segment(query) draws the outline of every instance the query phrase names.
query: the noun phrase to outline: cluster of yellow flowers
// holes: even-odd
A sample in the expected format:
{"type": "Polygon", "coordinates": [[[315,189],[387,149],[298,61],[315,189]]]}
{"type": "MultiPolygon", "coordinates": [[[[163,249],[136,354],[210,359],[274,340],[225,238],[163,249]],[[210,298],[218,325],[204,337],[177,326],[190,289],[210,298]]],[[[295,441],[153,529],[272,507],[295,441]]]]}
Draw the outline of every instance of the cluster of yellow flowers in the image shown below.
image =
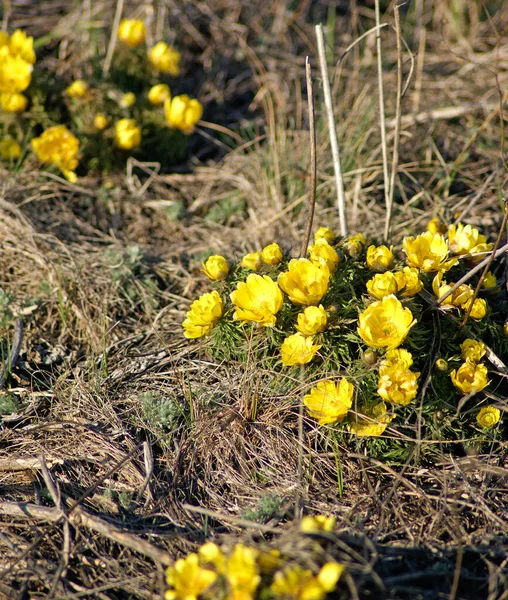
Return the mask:
{"type": "MultiPolygon", "coordinates": [[[[417,396],[419,373],[411,369],[414,359],[410,351],[400,347],[419,322],[415,315],[421,314],[425,307],[418,295],[426,286],[432,288],[438,300],[449,288],[442,280],[443,275],[453,267],[476,260],[478,253],[488,252],[493,247],[474,227],[460,224],[449,227],[447,239],[440,231],[434,231],[438,223],[434,220],[429,223],[429,230],[415,237],[406,237],[402,244],[404,262],[393,252],[393,247],[369,245],[361,233],[335,244],[334,232],[324,226],[318,230],[305,258],[287,259],[275,242],[258,251],[245,255],[236,267],[231,267],[223,256],[213,255],[201,265],[203,272],[219,289],[204,294],[193,302],[183,322],[184,335],[188,338],[208,337],[223,319],[241,325],[251,323],[257,328],[272,328],[276,336],[283,334],[279,349],[280,364],[287,367],[312,363],[318,355],[324,364],[338,339],[357,340],[357,357],[362,355],[360,341],[370,348],[363,355],[367,364],[378,371],[377,390],[372,392],[371,398],[353,410],[355,394],[354,374],[336,379],[322,379],[302,398],[308,414],[322,425],[344,422],[347,430],[361,436],[376,436],[382,433],[395,416],[393,409],[409,405],[417,396]],[[357,318],[348,320],[341,316],[341,306],[337,294],[346,277],[355,291],[357,318]],[[287,331],[292,322],[295,332],[287,331]]],[[[488,385],[487,368],[480,360],[482,343],[468,338],[461,346],[465,363],[450,372],[449,381],[465,395],[479,392],[488,385]]],[[[488,314],[486,298],[474,298],[474,290],[464,283],[444,301],[440,311],[455,309],[468,310],[472,320],[479,322],[488,314]]],[[[496,292],[496,277],[489,272],[483,288],[484,293],[496,292]]],[[[438,371],[448,371],[448,363],[439,358],[435,366],[438,371]]],[[[490,410],[488,414],[490,421],[494,413],[490,410]]]]}
{"type": "MultiPolygon", "coordinates": [[[[166,580],[169,588],[165,593],[166,600],[196,600],[200,598],[214,600],[254,600],[259,593],[268,594],[270,598],[278,598],[286,600],[324,600],[329,593],[334,591],[344,570],[344,565],[332,561],[324,564],[317,574],[296,564],[290,564],[283,558],[278,550],[261,551],[243,544],[236,544],[228,553],[212,542],[207,542],[200,547],[198,551],[176,561],[166,572],[166,580]]],[[[302,533],[314,533],[320,531],[332,531],[335,521],[333,517],[318,516],[302,518],[301,529],[302,533]]]]}

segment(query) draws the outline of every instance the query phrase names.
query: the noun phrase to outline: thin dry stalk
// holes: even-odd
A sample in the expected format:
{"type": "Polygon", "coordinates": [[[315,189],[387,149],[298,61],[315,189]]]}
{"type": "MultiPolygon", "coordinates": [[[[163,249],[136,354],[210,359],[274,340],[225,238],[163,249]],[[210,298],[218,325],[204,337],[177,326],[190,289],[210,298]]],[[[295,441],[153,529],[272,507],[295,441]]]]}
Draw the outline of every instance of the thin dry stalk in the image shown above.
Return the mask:
{"type": "Polygon", "coordinates": [[[106,55],[104,62],[103,69],[103,75],[106,76],[108,75],[116,44],[118,29],[122,15],[123,10],[124,0],[117,0],[114,18],[112,28],[111,34],[106,55]]]}
{"type": "Polygon", "coordinates": [[[323,30],[320,24],[315,27],[320,64],[320,68],[323,82],[323,88],[326,112],[327,113],[329,133],[335,177],[341,235],[345,237],[348,233],[347,217],[345,207],[345,195],[343,178],[338,144],[333,109],[328,72],[326,63],[323,30]]]}

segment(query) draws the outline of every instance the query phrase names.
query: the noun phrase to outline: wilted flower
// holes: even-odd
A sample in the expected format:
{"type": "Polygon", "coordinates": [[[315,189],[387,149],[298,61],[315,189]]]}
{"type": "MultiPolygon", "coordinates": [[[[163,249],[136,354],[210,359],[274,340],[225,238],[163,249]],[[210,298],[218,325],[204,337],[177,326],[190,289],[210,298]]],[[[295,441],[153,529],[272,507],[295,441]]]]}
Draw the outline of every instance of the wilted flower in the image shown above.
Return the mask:
{"type": "Polygon", "coordinates": [[[329,380],[319,382],[303,399],[304,404],[310,416],[318,420],[319,424],[322,425],[329,423],[341,422],[346,416],[352,405],[354,390],[354,386],[347,379],[343,378],[337,382],[329,380]]]}
{"type": "Polygon", "coordinates": [[[319,266],[324,266],[333,274],[336,270],[339,263],[339,256],[333,247],[324,239],[317,239],[314,245],[309,246],[308,251],[311,262],[319,266]]]}
{"type": "Polygon", "coordinates": [[[329,228],[327,227],[320,227],[316,232],[314,235],[314,240],[316,241],[320,239],[324,239],[326,241],[330,243],[334,240],[335,236],[334,232],[329,228]]]}
{"type": "Polygon", "coordinates": [[[247,600],[253,598],[255,592],[261,580],[261,578],[258,572],[257,559],[259,552],[253,548],[248,547],[242,544],[236,544],[227,562],[226,573],[226,577],[232,592],[231,598],[247,600]]]}
{"type": "Polygon", "coordinates": [[[435,362],[435,366],[438,371],[443,372],[447,372],[449,367],[448,368],[448,363],[446,360],[442,358],[438,358],[435,362]]]}
{"type": "Polygon", "coordinates": [[[394,274],[397,281],[397,291],[399,292],[403,290],[401,295],[408,298],[413,297],[422,290],[423,284],[419,277],[419,270],[416,268],[406,266],[400,271],[395,272],[394,274]]]}
{"type": "Polygon", "coordinates": [[[217,291],[212,291],[202,295],[192,303],[190,309],[187,313],[182,325],[184,330],[184,337],[192,339],[208,335],[222,315],[223,311],[223,303],[221,298],[217,291]]]}
{"type": "Polygon", "coordinates": [[[200,120],[203,113],[203,108],[200,102],[196,99],[191,99],[188,95],[184,94],[164,101],[164,109],[166,120],[169,126],[180,130],[186,134],[192,133],[197,122],[200,120]]]}
{"type": "Polygon", "coordinates": [[[165,100],[169,100],[171,97],[170,87],[166,84],[156,84],[150,88],[148,94],[148,98],[149,102],[153,105],[162,105],[165,100]]]}
{"type": "Polygon", "coordinates": [[[367,416],[370,418],[358,418],[348,424],[347,428],[349,432],[354,433],[359,437],[377,437],[383,434],[390,422],[394,419],[394,415],[388,415],[386,411],[386,404],[383,401],[373,408],[370,415],[367,416]]]}
{"type": "Polygon", "coordinates": [[[18,93],[12,94],[1,94],[0,98],[1,106],[2,110],[9,113],[19,113],[25,111],[27,107],[28,103],[28,98],[22,94],[18,93]]]}
{"type": "Polygon", "coordinates": [[[444,237],[440,234],[427,231],[416,237],[409,236],[403,239],[403,247],[406,254],[406,260],[409,265],[420,269],[426,272],[447,270],[456,263],[456,259],[449,259],[448,255],[449,251],[448,245],[444,237]]]}
{"type": "Polygon", "coordinates": [[[303,305],[314,305],[318,303],[328,290],[330,273],[327,269],[322,269],[312,263],[306,259],[303,258],[299,259],[293,259],[289,262],[288,271],[280,274],[278,278],[278,282],[283,291],[287,293],[290,299],[294,304],[303,305]]]}
{"type": "Polygon", "coordinates": [[[466,360],[470,360],[474,362],[479,362],[486,352],[485,344],[483,342],[468,338],[460,345],[462,357],[466,360]]]}
{"type": "Polygon", "coordinates": [[[245,255],[242,259],[241,264],[242,267],[253,271],[258,271],[262,264],[262,259],[261,252],[254,252],[245,255]]]}
{"type": "Polygon", "coordinates": [[[42,133],[39,137],[33,139],[31,143],[34,151],[41,162],[49,163],[59,168],[67,179],[73,183],[78,179],[74,171],[78,165],[79,141],[64,125],[58,125],[49,128],[42,133]]]}
{"type": "Polygon", "coordinates": [[[486,236],[479,233],[478,229],[474,228],[470,225],[464,225],[461,223],[457,223],[459,224],[450,226],[448,232],[448,241],[450,250],[453,254],[462,255],[488,251],[493,248],[493,244],[488,244],[486,236]]]}
{"type": "Polygon", "coordinates": [[[447,229],[446,226],[442,223],[438,217],[434,217],[429,221],[427,225],[427,229],[430,233],[434,234],[439,233],[437,234],[442,234],[446,233],[447,229]]]}
{"type": "Polygon", "coordinates": [[[130,19],[123,19],[120,23],[118,30],[118,38],[123,42],[130,47],[136,47],[143,43],[146,38],[146,30],[144,22],[142,20],[130,19]]]}
{"type": "Polygon", "coordinates": [[[136,95],[132,92],[127,92],[122,95],[119,101],[119,103],[120,107],[125,108],[129,108],[133,106],[136,102],[136,95]]]}
{"type": "Polygon", "coordinates": [[[376,271],[383,272],[390,268],[394,260],[394,256],[392,250],[393,246],[388,247],[384,245],[377,247],[373,245],[368,247],[366,258],[368,267],[372,270],[376,271]]]}
{"type": "Polygon", "coordinates": [[[349,237],[345,244],[343,248],[345,253],[351,257],[357,257],[361,252],[366,243],[366,240],[363,234],[358,234],[349,237]]]}
{"type": "Polygon", "coordinates": [[[173,76],[178,76],[179,72],[179,63],[181,58],[181,54],[163,41],[157,43],[154,47],[149,50],[148,57],[151,64],[159,71],[166,73],[168,73],[173,76]]]}
{"type": "Polygon", "coordinates": [[[277,283],[268,276],[261,276],[253,273],[248,276],[245,282],[239,282],[236,290],[231,293],[230,297],[236,309],[233,318],[242,321],[251,321],[266,326],[273,326],[276,321],[276,315],[283,305],[284,297],[277,283]]]}
{"type": "Polygon", "coordinates": [[[89,90],[89,86],[87,82],[83,80],[75,80],[67,87],[65,91],[70,97],[75,99],[78,98],[82,98],[86,96],[89,90]]]}
{"type": "Polygon", "coordinates": [[[0,157],[2,160],[9,161],[17,160],[21,155],[22,150],[20,145],[13,138],[7,137],[0,141],[0,157]]]}
{"type": "Polygon", "coordinates": [[[215,281],[222,280],[226,278],[229,272],[229,268],[228,264],[226,260],[223,256],[218,255],[214,255],[209,257],[206,262],[202,263],[202,271],[208,276],[210,280],[215,281]]]}
{"type": "Polygon", "coordinates": [[[141,130],[135,119],[129,119],[125,118],[119,120],[115,125],[115,139],[117,147],[118,147],[124,150],[131,150],[139,146],[141,142],[141,130]]]}
{"type": "Polygon", "coordinates": [[[483,319],[486,315],[487,311],[487,303],[485,299],[480,298],[476,298],[473,303],[472,298],[471,298],[461,306],[465,311],[469,310],[469,315],[472,319],[479,320],[483,319]]]}
{"type": "Polygon", "coordinates": [[[366,286],[369,293],[374,297],[378,299],[381,299],[387,295],[394,294],[398,291],[398,284],[394,273],[387,271],[388,272],[375,274],[374,277],[367,282],[366,286]]]}
{"type": "Polygon", "coordinates": [[[300,524],[300,531],[304,533],[312,533],[324,531],[325,532],[330,532],[334,529],[336,522],[336,518],[332,516],[318,515],[313,516],[305,516],[301,519],[300,524]]]}
{"type": "Polygon", "coordinates": [[[501,414],[499,408],[492,406],[487,406],[482,408],[479,412],[476,417],[478,424],[485,428],[490,428],[494,426],[499,422],[501,414]]]}
{"type": "Polygon", "coordinates": [[[282,251],[277,243],[273,243],[263,248],[261,255],[262,260],[266,264],[273,265],[277,265],[282,261],[283,255],[282,251]]]}
{"type": "Polygon", "coordinates": [[[98,113],[94,118],[93,124],[96,129],[100,131],[103,131],[108,126],[109,122],[108,118],[107,117],[104,113],[98,113]]]}
{"type": "Polygon", "coordinates": [[[14,94],[23,92],[29,85],[31,80],[31,76],[33,68],[31,64],[19,56],[13,56],[6,45],[0,48],[0,93],[4,94],[14,94]]]}
{"type": "Polygon", "coordinates": [[[321,304],[319,307],[311,306],[306,307],[303,312],[298,315],[297,330],[304,335],[313,335],[322,332],[326,328],[327,322],[327,315],[325,310],[321,304]]]}
{"type": "Polygon", "coordinates": [[[197,600],[199,596],[209,588],[217,579],[217,574],[213,571],[204,568],[199,565],[199,559],[197,554],[191,553],[184,559],[178,559],[175,563],[173,567],[169,567],[166,572],[166,582],[173,588],[165,592],[165,600],[197,600]]]}
{"type": "Polygon", "coordinates": [[[302,365],[311,361],[321,347],[320,345],[313,344],[313,338],[310,336],[305,336],[300,333],[296,333],[285,338],[280,349],[282,363],[286,366],[302,365]]]}
{"type": "Polygon", "coordinates": [[[492,290],[496,288],[497,286],[497,280],[495,275],[490,271],[485,275],[485,276],[482,282],[482,288],[486,290],[492,290]]]}
{"type": "Polygon", "coordinates": [[[408,405],[415,397],[418,391],[417,380],[419,373],[415,373],[411,371],[402,364],[389,364],[381,365],[379,372],[378,393],[384,400],[401,405],[408,405]]]}
{"type": "Polygon", "coordinates": [[[399,300],[395,296],[391,295],[385,297],[381,300],[373,303],[364,310],[359,316],[358,332],[364,341],[368,346],[380,348],[385,347],[389,349],[395,348],[403,342],[410,329],[416,322],[409,308],[404,308],[399,300]]]}
{"type": "Polygon", "coordinates": [[[480,391],[488,385],[489,381],[487,378],[488,371],[485,365],[476,363],[467,359],[459,368],[458,370],[454,369],[450,374],[453,385],[465,394],[474,393],[480,391]]]}

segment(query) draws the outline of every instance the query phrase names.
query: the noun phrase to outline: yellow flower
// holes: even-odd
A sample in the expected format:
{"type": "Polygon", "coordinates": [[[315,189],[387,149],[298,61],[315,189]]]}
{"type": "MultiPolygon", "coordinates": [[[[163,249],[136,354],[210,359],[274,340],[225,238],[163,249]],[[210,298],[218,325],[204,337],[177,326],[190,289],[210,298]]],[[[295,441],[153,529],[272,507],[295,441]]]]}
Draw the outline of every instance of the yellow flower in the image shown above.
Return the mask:
{"type": "Polygon", "coordinates": [[[214,255],[209,257],[206,262],[202,263],[202,271],[208,276],[210,280],[215,281],[222,280],[226,278],[229,272],[229,268],[228,264],[226,260],[223,256],[218,255],[214,255]]]}
{"type": "Polygon", "coordinates": [[[409,369],[413,363],[413,359],[411,353],[405,349],[398,348],[396,349],[388,350],[385,355],[382,365],[390,364],[391,365],[398,365],[404,368],[409,369]]]}
{"type": "Polygon", "coordinates": [[[304,404],[309,414],[313,418],[318,419],[319,424],[322,425],[329,423],[340,422],[345,418],[352,405],[354,390],[354,386],[346,379],[342,378],[340,381],[336,382],[329,380],[319,382],[303,399],[304,404]]]}
{"type": "Polygon", "coordinates": [[[192,133],[197,122],[200,120],[203,113],[203,108],[200,102],[196,99],[192,99],[187,95],[183,94],[164,101],[164,109],[166,120],[169,126],[180,130],[186,134],[192,133]]]}
{"type": "Polygon", "coordinates": [[[321,346],[313,344],[313,338],[310,336],[304,336],[300,333],[296,333],[285,338],[280,350],[282,363],[286,366],[290,366],[306,364],[312,360],[321,346]]]}
{"type": "Polygon", "coordinates": [[[324,600],[328,593],[334,591],[338,581],[344,570],[344,566],[334,562],[329,562],[324,565],[317,576],[313,576],[312,571],[307,569],[303,569],[298,565],[287,567],[283,570],[276,573],[270,589],[276,598],[283,598],[286,600],[324,600]]]}
{"type": "Polygon", "coordinates": [[[445,225],[442,223],[438,217],[434,217],[428,222],[427,227],[427,231],[428,231],[433,234],[442,234],[446,233],[447,229],[445,225]]]}
{"type": "Polygon", "coordinates": [[[313,335],[322,332],[326,328],[327,322],[327,315],[325,310],[321,304],[319,307],[311,306],[306,307],[303,312],[298,315],[297,330],[304,335],[313,335]]]}
{"type": "MultiPolygon", "coordinates": [[[[451,290],[452,286],[443,281],[443,272],[441,271],[433,278],[432,287],[433,291],[435,295],[438,300],[451,290]]],[[[453,305],[453,294],[448,296],[442,303],[442,305],[453,305]]]]}
{"type": "Polygon", "coordinates": [[[306,533],[314,533],[323,531],[326,532],[330,532],[334,529],[336,522],[336,518],[332,516],[318,515],[313,516],[306,516],[301,519],[300,524],[300,531],[306,533]]]}
{"type": "Polygon", "coordinates": [[[149,50],[148,55],[149,60],[153,67],[159,71],[166,73],[168,73],[173,76],[178,76],[179,72],[179,63],[181,58],[181,54],[163,41],[157,43],[154,47],[149,50]]]}
{"type": "Polygon", "coordinates": [[[358,332],[366,344],[371,347],[393,349],[400,345],[404,340],[410,329],[416,322],[411,312],[408,308],[404,308],[399,300],[395,296],[391,295],[385,297],[381,300],[373,303],[364,310],[359,316],[359,321],[358,332]]]}
{"type": "Polygon", "coordinates": [[[466,360],[469,360],[475,362],[479,362],[486,353],[485,343],[468,338],[460,345],[462,357],[466,360]]]}
{"type": "Polygon", "coordinates": [[[328,290],[330,274],[328,270],[322,269],[316,266],[306,259],[293,259],[289,262],[288,271],[280,274],[278,278],[278,282],[283,291],[287,293],[290,299],[294,304],[303,305],[314,305],[320,302],[322,298],[328,290]]]}
{"type": "Polygon", "coordinates": [[[21,30],[17,30],[11,35],[8,46],[11,56],[17,56],[28,63],[32,65],[36,62],[36,56],[33,47],[33,37],[27,36],[25,32],[21,30]]]}
{"type": "Polygon", "coordinates": [[[500,410],[493,406],[486,406],[481,409],[476,417],[478,424],[485,428],[490,428],[494,426],[499,422],[500,418],[500,410]]]}
{"type": "Polygon", "coordinates": [[[242,321],[250,321],[258,323],[265,326],[273,326],[276,321],[276,315],[283,305],[284,297],[277,283],[268,276],[262,276],[255,274],[250,274],[247,278],[245,282],[238,283],[237,289],[229,295],[236,309],[233,318],[242,321]]]}
{"type": "Polygon", "coordinates": [[[141,142],[141,130],[136,121],[137,120],[124,118],[119,120],[115,125],[115,141],[118,148],[125,150],[131,150],[139,146],[141,142]]]}
{"type": "Polygon", "coordinates": [[[237,600],[248,600],[253,599],[254,594],[261,580],[261,578],[258,572],[257,560],[259,553],[258,551],[242,544],[236,544],[227,562],[226,575],[230,588],[233,593],[231,597],[237,600]]]}
{"type": "Polygon", "coordinates": [[[169,100],[171,97],[170,87],[166,84],[157,84],[152,86],[148,93],[148,98],[149,102],[153,105],[162,105],[165,100],[169,100]]]}
{"type": "Polygon", "coordinates": [[[48,128],[38,138],[34,138],[31,143],[34,151],[41,162],[49,163],[59,168],[67,179],[73,183],[77,180],[76,174],[74,172],[78,164],[79,142],[77,138],[63,125],[59,125],[48,128]]]}
{"type": "Polygon", "coordinates": [[[397,281],[397,291],[399,292],[403,290],[401,295],[404,297],[413,297],[422,290],[423,284],[419,277],[419,271],[417,268],[405,266],[402,271],[399,271],[394,274],[397,281]]]}
{"type": "Polygon", "coordinates": [[[460,308],[464,308],[465,304],[471,299],[474,293],[473,289],[467,284],[463,284],[456,289],[453,293],[451,297],[451,303],[455,306],[460,308]]]}
{"type": "Polygon", "coordinates": [[[142,20],[130,19],[123,19],[120,24],[118,30],[118,38],[123,42],[130,47],[137,47],[145,41],[146,37],[146,30],[144,22],[142,20]]]}
{"type": "Polygon", "coordinates": [[[396,416],[386,414],[386,404],[382,402],[372,409],[372,415],[367,416],[370,418],[359,418],[352,422],[347,424],[347,428],[349,432],[354,433],[359,437],[377,437],[383,434],[387,426],[396,416]]]}
{"type": "Polygon", "coordinates": [[[6,112],[11,113],[19,113],[25,111],[27,107],[28,103],[28,99],[22,94],[18,93],[12,94],[1,94],[0,99],[2,109],[6,112]]]}
{"type": "Polygon", "coordinates": [[[507,336],[508,338],[508,321],[506,321],[503,328],[503,332],[506,338],[507,336]]]}
{"type": "Polygon", "coordinates": [[[78,98],[82,98],[86,96],[89,90],[89,86],[87,82],[83,80],[75,80],[67,87],[65,91],[70,97],[75,99],[78,98]]]}
{"type": "Polygon", "coordinates": [[[486,290],[494,290],[497,286],[497,280],[495,275],[490,271],[485,275],[485,276],[482,282],[482,288],[486,290]]]}
{"type": "Polygon", "coordinates": [[[21,155],[22,150],[20,144],[11,138],[7,137],[0,141],[0,157],[2,160],[9,161],[17,160],[21,155]]]}
{"type": "Polygon", "coordinates": [[[273,243],[263,248],[261,255],[262,260],[265,264],[276,265],[282,261],[283,255],[282,251],[277,243],[273,243]]]}
{"type": "Polygon", "coordinates": [[[420,269],[426,272],[447,270],[456,263],[456,259],[449,259],[448,255],[449,251],[448,245],[444,237],[440,234],[427,231],[416,237],[409,236],[403,239],[403,247],[406,254],[406,260],[409,265],[420,269]]]}
{"type": "Polygon", "coordinates": [[[198,554],[200,563],[206,565],[212,565],[218,573],[223,574],[226,570],[226,556],[216,544],[212,542],[207,542],[198,549],[198,554]]]}
{"type": "Polygon", "coordinates": [[[0,93],[10,94],[21,93],[29,86],[31,80],[31,76],[33,68],[31,64],[19,56],[13,56],[6,45],[0,48],[0,93]]]}
{"type": "Polygon", "coordinates": [[[448,363],[445,359],[441,358],[437,358],[435,362],[435,366],[438,371],[443,372],[447,372],[448,370],[448,363]]]}
{"type": "Polygon", "coordinates": [[[259,555],[257,560],[259,568],[262,574],[272,574],[281,564],[282,560],[280,550],[272,549],[267,551],[260,551],[259,555]]]}
{"type": "Polygon", "coordinates": [[[454,369],[450,374],[451,379],[454,386],[465,394],[474,393],[480,391],[490,383],[487,377],[488,371],[484,364],[478,364],[467,359],[459,368],[458,370],[454,369]]]}
{"type": "Polygon", "coordinates": [[[418,391],[417,380],[419,373],[415,373],[411,371],[402,364],[392,364],[388,363],[381,366],[379,372],[378,389],[378,393],[384,400],[404,406],[409,404],[415,397],[418,391]]]}
{"type": "MultiPolygon", "coordinates": [[[[482,320],[486,316],[487,310],[487,304],[486,299],[476,298],[472,304],[471,311],[470,309],[469,316],[473,319],[478,320],[482,320]]],[[[465,311],[469,310],[470,305],[471,307],[472,298],[471,298],[461,306],[465,311]]]]}
{"type": "Polygon", "coordinates": [[[398,285],[396,277],[394,273],[388,271],[388,272],[376,274],[373,278],[368,281],[366,285],[368,291],[371,295],[379,300],[388,295],[395,294],[398,290],[398,285]]]}
{"type": "Polygon", "coordinates": [[[187,313],[182,325],[184,330],[184,336],[189,339],[197,338],[208,335],[222,315],[223,311],[223,303],[221,298],[217,291],[213,291],[202,295],[192,303],[190,309],[187,313]]]}
{"type": "Polygon", "coordinates": [[[262,257],[261,252],[254,252],[245,255],[242,259],[241,264],[242,267],[253,271],[258,271],[262,264],[262,257]]]}
{"type": "Polygon", "coordinates": [[[166,580],[169,586],[173,588],[165,592],[165,600],[195,600],[212,585],[214,584],[218,577],[216,573],[210,570],[203,568],[199,565],[199,559],[197,554],[191,553],[184,559],[180,559],[176,561],[174,566],[167,569],[166,574],[166,580]]]}
{"type": "Polygon", "coordinates": [[[478,229],[471,227],[471,225],[464,225],[459,223],[449,227],[448,234],[449,246],[450,250],[453,254],[462,255],[488,251],[493,248],[493,244],[486,244],[487,237],[479,233],[478,229]]]}
{"type": "Polygon", "coordinates": [[[361,252],[366,243],[366,240],[363,234],[358,234],[349,237],[345,244],[343,248],[345,253],[351,257],[357,257],[361,252]]]}
{"type": "Polygon", "coordinates": [[[366,258],[368,267],[372,270],[376,271],[383,272],[390,268],[394,260],[394,256],[392,250],[393,246],[388,247],[384,245],[377,247],[372,245],[368,248],[366,258]]]}
{"type": "Polygon", "coordinates": [[[109,122],[107,116],[103,113],[98,113],[94,118],[93,124],[96,129],[100,131],[102,131],[107,127],[109,122]]]}
{"type": "Polygon", "coordinates": [[[119,101],[119,103],[120,107],[125,108],[129,108],[133,106],[136,102],[136,95],[132,92],[128,92],[124,94],[123,94],[119,101]]]}
{"type": "Polygon", "coordinates": [[[335,272],[339,263],[339,256],[333,247],[324,239],[318,239],[315,243],[308,248],[309,255],[311,262],[319,266],[326,266],[332,275],[335,272]]]}
{"type": "Polygon", "coordinates": [[[330,228],[326,227],[320,227],[316,232],[314,236],[314,240],[315,242],[320,239],[324,239],[326,241],[330,243],[334,241],[335,235],[334,233],[330,228]]]}
{"type": "Polygon", "coordinates": [[[327,593],[334,591],[338,581],[345,569],[343,565],[333,561],[324,564],[317,576],[318,582],[327,593]]]}

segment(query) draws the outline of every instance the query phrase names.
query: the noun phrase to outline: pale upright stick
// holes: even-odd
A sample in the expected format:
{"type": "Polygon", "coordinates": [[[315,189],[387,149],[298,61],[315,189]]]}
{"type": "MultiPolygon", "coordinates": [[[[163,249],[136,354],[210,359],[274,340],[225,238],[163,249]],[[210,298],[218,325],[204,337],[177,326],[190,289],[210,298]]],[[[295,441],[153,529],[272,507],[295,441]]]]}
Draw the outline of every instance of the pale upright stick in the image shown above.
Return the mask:
{"type": "Polygon", "coordinates": [[[118,29],[120,22],[123,10],[124,0],[117,0],[114,18],[112,28],[111,34],[105,59],[103,69],[103,75],[106,76],[108,75],[112,59],[116,44],[118,29]]]}

